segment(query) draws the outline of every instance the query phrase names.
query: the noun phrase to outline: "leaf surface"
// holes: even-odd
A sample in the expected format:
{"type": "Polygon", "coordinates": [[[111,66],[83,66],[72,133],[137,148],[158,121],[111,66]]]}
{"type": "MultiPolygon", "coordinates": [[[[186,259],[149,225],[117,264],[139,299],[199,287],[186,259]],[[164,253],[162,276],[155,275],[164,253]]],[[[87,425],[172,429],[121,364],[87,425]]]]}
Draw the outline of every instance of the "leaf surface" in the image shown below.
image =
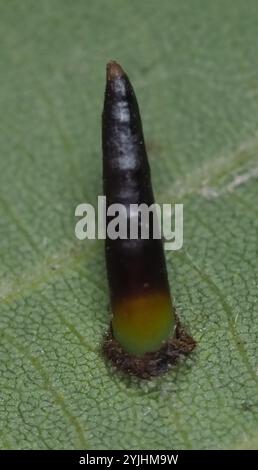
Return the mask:
{"type": "Polygon", "coordinates": [[[0,1],[1,72],[0,77],[0,235],[0,448],[162,449],[253,448],[258,447],[257,302],[258,139],[257,42],[258,9],[256,0],[196,1],[163,0],[159,6],[156,1],[80,0],[0,1]],[[180,252],[166,252],[171,287],[180,317],[198,343],[195,353],[164,376],[148,382],[121,376],[107,366],[100,352],[103,334],[109,322],[108,297],[102,241],[77,241],[74,234],[76,204],[83,202],[95,203],[101,191],[101,118],[106,63],[110,58],[120,61],[130,76],[140,103],[157,202],[184,203],[184,247],[180,252]]]}

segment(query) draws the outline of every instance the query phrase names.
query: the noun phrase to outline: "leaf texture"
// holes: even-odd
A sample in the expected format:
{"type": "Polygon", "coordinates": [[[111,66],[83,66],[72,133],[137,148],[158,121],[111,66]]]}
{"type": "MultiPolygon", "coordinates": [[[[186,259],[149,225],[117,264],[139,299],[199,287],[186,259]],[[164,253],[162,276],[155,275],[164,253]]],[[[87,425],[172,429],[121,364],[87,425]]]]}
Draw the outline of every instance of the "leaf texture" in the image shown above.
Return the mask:
{"type": "Polygon", "coordinates": [[[0,76],[0,300],[0,447],[11,449],[157,449],[258,448],[258,369],[257,356],[258,324],[257,317],[258,139],[257,42],[258,8],[256,0],[196,1],[163,0],[159,6],[156,1],[84,0],[5,1],[0,0],[1,71],[0,76]],[[109,323],[108,295],[102,241],[79,242],[74,235],[74,209],[79,202],[95,203],[102,189],[100,122],[103,101],[105,65],[109,59],[116,59],[125,67],[135,87],[141,109],[157,202],[184,203],[184,247],[180,252],[166,252],[171,287],[180,317],[198,343],[196,351],[167,375],[148,382],[120,375],[105,363],[100,352],[103,334],[109,323]]]}

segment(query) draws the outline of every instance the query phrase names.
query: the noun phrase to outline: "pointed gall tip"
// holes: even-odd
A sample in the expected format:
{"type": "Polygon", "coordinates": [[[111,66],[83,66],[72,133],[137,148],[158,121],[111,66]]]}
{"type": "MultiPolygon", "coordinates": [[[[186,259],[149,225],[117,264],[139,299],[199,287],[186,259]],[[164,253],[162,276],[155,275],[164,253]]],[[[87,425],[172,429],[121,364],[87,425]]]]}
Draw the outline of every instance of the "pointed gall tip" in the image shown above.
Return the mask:
{"type": "Polygon", "coordinates": [[[124,71],[120,65],[115,61],[110,61],[107,65],[107,79],[110,80],[121,77],[123,74],[124,76],[124,71]]]}

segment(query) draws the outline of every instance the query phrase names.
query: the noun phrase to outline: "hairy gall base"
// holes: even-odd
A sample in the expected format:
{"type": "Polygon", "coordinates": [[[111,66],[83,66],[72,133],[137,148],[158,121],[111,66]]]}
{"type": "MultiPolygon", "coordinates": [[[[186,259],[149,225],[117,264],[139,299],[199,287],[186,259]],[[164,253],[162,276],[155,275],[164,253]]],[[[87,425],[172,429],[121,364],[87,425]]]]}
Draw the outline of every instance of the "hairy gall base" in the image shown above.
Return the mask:
{"type": "Polygon", "coordinates": [[[185,332],[177,317],[177,323],[174,337],[171,337],[158,351],[145,353],[142,357],[131,355],[124,351],[124,350],[112,334],[112,325],[104,340],[103,349],[104,354],[113,364],[117,369],[125,373],[136,376],[142,379],[148,379],[166,373],[168,369],[176,364],[180,358],[189,354],[195,347],[196,343],[192,337],[187,333],[185,332]]]}

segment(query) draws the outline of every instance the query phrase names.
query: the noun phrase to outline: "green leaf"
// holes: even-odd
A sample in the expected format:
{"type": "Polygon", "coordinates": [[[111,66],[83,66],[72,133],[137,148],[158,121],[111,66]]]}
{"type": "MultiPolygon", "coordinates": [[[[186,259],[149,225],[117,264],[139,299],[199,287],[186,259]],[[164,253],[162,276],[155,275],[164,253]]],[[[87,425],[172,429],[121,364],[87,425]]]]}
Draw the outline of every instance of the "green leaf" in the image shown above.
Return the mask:
{"type": "Polygon", "coordinates": [[[0,95],[1,116],[0,123],[0,300],[0,447],[5,448],[163,449],[186,448],[258,448],[257,289],[258,285],[257,258],[258,137],[257,46],[258,9],[256,0],[233,0],[157,1],[85,0],[0,1],[0,34],[1,56],[0,95]],[[101,191],[101,137],[100,130],[106,61],[116,58],[126,69],[135,87],[141,109],[157,201],[169,203],[184,202],[184,248],[177,252],[167,252],[169,276],[179,316],[198,343],[196,352],[164,376],[149,382],[121,376],[105,363],[100,351],[103,335],[109,323],[108,296],[102,241],[79,242],[74,235],[76,204],[83,202],[95,203],[101,191]]]}

